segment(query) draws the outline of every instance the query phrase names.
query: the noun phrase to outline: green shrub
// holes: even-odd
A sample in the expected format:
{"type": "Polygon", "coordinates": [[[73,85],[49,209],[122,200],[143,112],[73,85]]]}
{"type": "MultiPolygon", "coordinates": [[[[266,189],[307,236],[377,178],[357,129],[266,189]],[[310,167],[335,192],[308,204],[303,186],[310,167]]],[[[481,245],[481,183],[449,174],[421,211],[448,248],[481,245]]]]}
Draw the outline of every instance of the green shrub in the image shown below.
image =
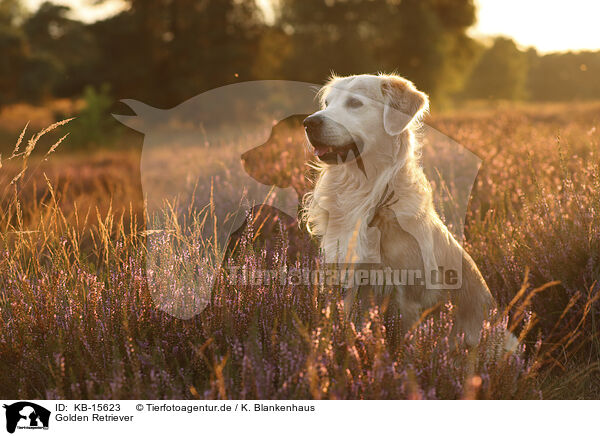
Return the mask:
{"type": "Polygon", "coordinates": [[[114,120],[110,114],[110,110],[113,100],[110,94],[110,86],[106,84],[97,89],[92,86],[86,87],[83,96],[85,104],[84,108],[77,115],[77,119],[72,122],[71,127],[71,136],[70,141],[71,147],[82,148],[111,147],[122,132],[120,125],[114,120]]]}

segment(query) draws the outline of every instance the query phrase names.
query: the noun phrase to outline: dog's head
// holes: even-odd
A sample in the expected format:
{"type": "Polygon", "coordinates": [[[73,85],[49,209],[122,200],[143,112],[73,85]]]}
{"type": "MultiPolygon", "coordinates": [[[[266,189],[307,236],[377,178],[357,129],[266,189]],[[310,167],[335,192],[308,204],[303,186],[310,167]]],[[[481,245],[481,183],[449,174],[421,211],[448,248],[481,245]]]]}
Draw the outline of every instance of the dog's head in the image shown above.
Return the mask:
{"type": "Polygon", "coordinates": [[[417,90],[411,82],[396,75],[359,75],[346,77],[334,77],[321,89],[320,93],[322,109],[306,118],[304,124],[307,136],[314,149],[314,153],[320,161],[326,164],[345,164],[360,157],[367,160],[376,148],[378,156],[395,160],[398,153],[396,138],[404,132],[414,127],[428,108],[428,98],[425,94],[417,90]]]}

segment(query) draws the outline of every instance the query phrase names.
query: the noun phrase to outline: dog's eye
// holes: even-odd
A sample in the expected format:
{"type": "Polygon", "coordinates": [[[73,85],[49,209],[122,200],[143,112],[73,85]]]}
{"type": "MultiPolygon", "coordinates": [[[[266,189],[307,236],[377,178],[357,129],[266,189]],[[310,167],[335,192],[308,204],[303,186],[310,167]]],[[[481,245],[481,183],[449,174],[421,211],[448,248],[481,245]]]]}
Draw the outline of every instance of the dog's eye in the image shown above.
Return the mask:
{"type": "Polygon", "coordinates": [[[352,108],[357,108],[362,106],[363,104],[359,99],[355,98],[349,98],[346,102],[346,106],[352,108]]]}

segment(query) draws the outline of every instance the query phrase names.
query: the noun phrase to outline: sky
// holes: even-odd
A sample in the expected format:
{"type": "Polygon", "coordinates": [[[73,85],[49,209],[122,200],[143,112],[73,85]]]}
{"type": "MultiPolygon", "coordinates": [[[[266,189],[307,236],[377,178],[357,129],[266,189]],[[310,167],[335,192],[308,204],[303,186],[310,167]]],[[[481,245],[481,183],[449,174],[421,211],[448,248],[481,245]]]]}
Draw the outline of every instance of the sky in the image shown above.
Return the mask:
{"type": "Polygon", "coordinates": [[[474,28],[469,31],[472,36],[483,36],[504,35],[512,37],[517,43],[524,47],[534,46],[541,53],[556,51],[581,50],[600,50],[600,30],[598,26],[600,14],[600,2],[596,0],[475,0],[478,7],[478,22],[474,28]]]}
{"type": "MultiPolygon", "coordinates": [[[[486,37],[502,35],[511,37],[522,47],[535,47],[540,53],[574,50],[600,50],[600,32],[598,25],[600,14],[600,0],[475,0],[478,8],[478,23],[468,32],[475,37],[486,37]]],[[[123,8],[122,0],[109,0],[100,7],[89,7],[93,0],[55,0],[55,3],[70,4],[78,18],[90,22],[114,14],[123,8]]],[[[32,10],[45,0],[25,0],[32,10]]],[[[269,0],[259,0],[259,4],[268,10],[269,0]]]]}

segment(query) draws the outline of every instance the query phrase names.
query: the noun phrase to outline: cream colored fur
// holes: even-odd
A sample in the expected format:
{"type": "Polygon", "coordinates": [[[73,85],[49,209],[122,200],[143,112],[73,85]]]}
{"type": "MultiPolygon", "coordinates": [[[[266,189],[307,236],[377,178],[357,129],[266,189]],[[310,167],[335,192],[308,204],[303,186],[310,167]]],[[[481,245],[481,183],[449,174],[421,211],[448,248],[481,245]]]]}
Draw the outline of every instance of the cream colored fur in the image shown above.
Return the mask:
{"type": "MultiPolygon", "coordinates": [[[[483,278],[474,262],[450,233],[434,209],[431,188],[419,161],[419,145],[415,135],[421,118],[428,108],[428,98],[410,82],[396,75],[360,75],[347,77],[334,77],[321,89],[322,110],[315,114],[326,120],[319,139],[335,147],[354,141],[362,145],[360,156],[363,168],[356,159],[347,159],[345,163],[318,165],[318,177],[314,190],[304,198],[304,215],[309,231],[319,237],[327,263],[355,262],[361,264],[379,264],[392,269],[421,269],[426,277],[439,268],[456,268],[462,279],[456,289],[434,288],[430,285],[396,286],[393,296],[405,327],[409,328],[418,322],[424,310],[449,298],[455,307],[457,333],[464,333],[467,344],[472,346],[478,343],[483,322],[494,301],[483,278]],[[393,201],[380,204],[387,192],[393,192],[393,201]]],[[[345,298],[345,307],[349,308],[359,290],[353,287],[345,298]]]]}

